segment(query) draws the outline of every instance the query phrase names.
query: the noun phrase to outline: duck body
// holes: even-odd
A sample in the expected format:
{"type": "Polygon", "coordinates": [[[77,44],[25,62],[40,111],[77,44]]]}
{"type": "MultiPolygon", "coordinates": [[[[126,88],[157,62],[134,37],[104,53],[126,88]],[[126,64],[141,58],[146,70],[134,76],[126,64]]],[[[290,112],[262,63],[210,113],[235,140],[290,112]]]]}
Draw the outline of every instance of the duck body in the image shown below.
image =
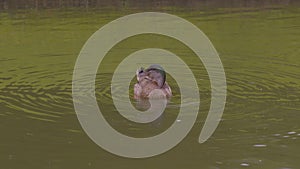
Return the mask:
{"type": "Polygon", "coordinates": [[[159,65],[151,65],[149,68],[145,69],[142,68],[137,70],[136,74],[137,76],[137,82],[134,86],[134,98],[136,99],[143,98],[141,99],[146,99],[153,96],[157,98],[165,98],[163,97],[169,98],[172,96],[172,92],[170,87],[166,81],[166,74],[163,68],[159,65]],[[161,91],[159,95],[155,94],[156,95],[152,95],[154,90],[159,90],[161,91]]]}

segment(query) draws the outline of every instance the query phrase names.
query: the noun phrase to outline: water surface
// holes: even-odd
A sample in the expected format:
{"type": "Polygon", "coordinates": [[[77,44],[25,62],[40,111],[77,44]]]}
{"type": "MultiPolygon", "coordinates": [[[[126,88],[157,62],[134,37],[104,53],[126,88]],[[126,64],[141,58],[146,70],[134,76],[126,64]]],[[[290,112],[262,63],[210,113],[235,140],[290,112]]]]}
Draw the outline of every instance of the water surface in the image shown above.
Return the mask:
{"type": "Polygon", "coordinates": [[[198,82],[201,98],[200,113],[194,127],[185,139],[173,149],[156,157],[144,159],[127,159],[110,154],[99,147],[85,134],[77,119],[72,100],[72,73],[78,53],[88,38],[102,26],[110,21],[127,14],[138,12],[139,10],[94,10],[88,11],[64,10],[21,11],[14,14],[0,13],[0,130],[2,134],[0,144],[0,165],[4,168],[79,168],[207,168],[216,169],[253,168],[276,169],[292,168],[296,169],[300,167],[300,127],[299,123],[300,111],[300,40],[300,8],[289,6],[284,8],[266,9],[245,9],[231,10],[227,9],[199,10],[164,9],[163,11],[185,18],[200,28],[210,39],[215,46],[224,65],[228,86],[228,93],[225,111],[219,126],[211,138],[203,144],[198,143],[198,137],[205,120],[210,104],[210,86],[207,73],[201,62],[190,49],[178,41],[167,37],[149,34],[129,38],[116,45],[108,54],[100,65],[97,75],[96,94],[99,105],[109,123],[117,130],[128,135],[138,137],[149,137],[163,132],[174,122],[179,109],[180,93],[174,79],[168,77],[170,85],[174,88],[174,95],[165,113],[160,119],[148,124],[136,124],[121,117],[113,105],[110,93],[110,81],[114,69],[123,58],[133,52],[144,48],[155,47],[166,49],[182,57],[192,70],[198,82]]]}

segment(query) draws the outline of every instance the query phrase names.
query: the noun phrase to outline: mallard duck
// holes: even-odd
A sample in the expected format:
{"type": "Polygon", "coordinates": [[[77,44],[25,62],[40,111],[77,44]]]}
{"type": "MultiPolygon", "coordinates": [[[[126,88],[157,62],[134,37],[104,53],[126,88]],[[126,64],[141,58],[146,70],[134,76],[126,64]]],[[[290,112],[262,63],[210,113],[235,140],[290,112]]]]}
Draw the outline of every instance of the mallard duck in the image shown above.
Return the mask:
{"type": "Polygon", "coordinates": [[[172,96],[172,92],[170,87],[166,81],[166,73],[163,68],[159,65],[154,64],[150,66],[150,67],[146,69],[142,68],[138,69],[136,73],[137,78],[137,82],[134,86],[134,97],[135,99],[144,98],[150,98],[148,97],[152,94],[151,92],[156,89],[161,90],[162,97],[170,98],[172,96]]]}

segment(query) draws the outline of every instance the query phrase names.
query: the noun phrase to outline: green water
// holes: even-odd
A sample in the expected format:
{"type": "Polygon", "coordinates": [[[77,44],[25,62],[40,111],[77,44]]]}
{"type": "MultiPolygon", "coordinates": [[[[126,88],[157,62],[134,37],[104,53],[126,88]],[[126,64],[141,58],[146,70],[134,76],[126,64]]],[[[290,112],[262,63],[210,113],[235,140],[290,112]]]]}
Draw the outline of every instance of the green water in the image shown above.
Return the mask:
{"type": "Polygon", "coordinates": [[[137,10],[121,10],[87,11],[67,10],[21,11],[14,14],[0,13],[0,129],[1,133],[0,150],[0,167],[9,169],[24,168],[32,169],[53,168],[61,169],[72,168],[76,169],[89,168],[172,168],[234,169],[239,168],[296,169],[300,167],[300,119],[300,8],[295,6],[275,9],[238,9],[234,10],[218,9],[205,11],[173,9],[165,9],[161,11],[177,15],[190,21],[202,30],[211,40],[219,54],[225,70],[228,90],[226,106],[221,122],[212,137],[202,145],[197,142],[210,105],[210,86],[207,73],[203,65],[190,49],[178,41],[167,37],[149,34],[129,38],[116,45],[108,54],[100,65],[97,76],[96,93],[99,107],[103,110],[106,120],[119,132],[136,137],[147,137],[155,135],[165,130],[174,122],[179,109],[180,93],[175,80],[168,76],[168,81],[175,93],[163,117],[149,124],[136,124],[122,118],[114,108],[110,94],[110,82],[113,71],[120,61],[130,53],[144,48],[155,47],[166,49],[182,57],[192,70],[199,85],[201,100],[199,116],[192,130],[182,142],[168,152],[151,158],[141,159],[131,159],[119,157],[104,150],[94,143],[82,129],[77,119],[72,100],[72,74],[76,59],[83,45],[95,31],[112,20],[130,13],[141,12],[137,10]]]}

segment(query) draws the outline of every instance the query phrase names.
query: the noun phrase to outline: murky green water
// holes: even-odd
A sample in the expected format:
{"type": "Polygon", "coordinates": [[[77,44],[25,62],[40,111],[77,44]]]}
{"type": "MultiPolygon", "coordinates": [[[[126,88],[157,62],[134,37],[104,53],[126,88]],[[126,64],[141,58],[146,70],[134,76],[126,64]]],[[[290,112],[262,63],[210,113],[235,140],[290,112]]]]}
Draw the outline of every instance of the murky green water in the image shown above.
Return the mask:
{"type": "Polygon", "coordinates": [[[113,71],[119,62],[130,53],[144,48],[155,47],[167,49],[182,57],[192,70],[198,80],[201,98],[200,114],[194,127],[185,139],[176,147],[161,155],[145,159],[129,159],[116,156],[105,151],[91,141],[80,126],[74,110],[71,93],[73,68],[79,52],[86,40],[103,25],[116,18],[139,11],[134,10],[93,11],[85,12],[73,10],[64,11],[50,10],[36,12],[22,11],[15,14],[0,13],[0,129],[1,133],[0,150],[0,162],[1,168],[13,169],[18,168],[38,169],[45,168],[72,168],[76,169],[89,168],[201,168],[221,169],[250,168],[278,169],[291,168],[296,169],[300,167],[300,125],[299,121],[300,113],[300,7],[285,7],[287,8],[269,9],[234,10],[222,9],[206,11],[168,10],[163,11],[185,18],[200,28],[210,39],[219,53],[224,66],[228,85],[227,103],[221,123],[211,138],[203,144],[198,143],[198,137],[205,120],[210,104],[210,86],[207,72],[198,58],[185,46],[178,41],[166,37],[148,34],[129,38],[116,45],[108,54],[100,65],[97,76],[96,92],[98,103],[110,124],[119,131],[128,135],[138,137],[147,137],[155,135],[167,129],[174,121],[179,110],[180,94],[175,80],[169,77],[170,84],[174,90],[174,95],[163,117],[149,124],[136,124],[122,118],[114,108],[110,94],[110,82],[113,71]]]}

